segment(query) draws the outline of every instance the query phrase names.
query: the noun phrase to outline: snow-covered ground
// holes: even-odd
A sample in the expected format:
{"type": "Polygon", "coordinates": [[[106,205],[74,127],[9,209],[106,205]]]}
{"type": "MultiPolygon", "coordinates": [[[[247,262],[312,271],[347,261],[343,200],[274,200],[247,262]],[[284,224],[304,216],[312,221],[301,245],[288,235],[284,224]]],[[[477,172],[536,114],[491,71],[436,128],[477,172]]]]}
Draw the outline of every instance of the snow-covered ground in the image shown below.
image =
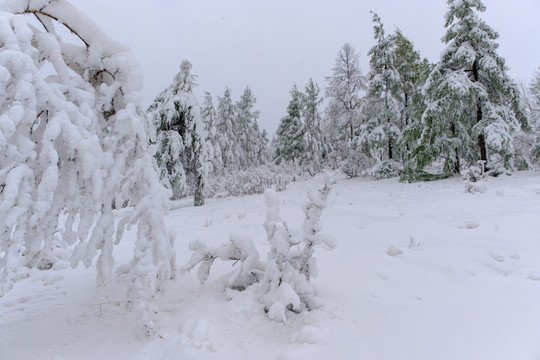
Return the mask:
{"type": "MultiPolygon", "coordinates": [[[[323,233],[334,235],[338,245],[334,251],[316,250],[320,275],[313,282],[323,307],[311,312],[292,316],[286,324],[269,321],[253,291],[225,291],[222,278],[231,268],[231,264],[217,262],[207,283],[201,287],[195,273],[178,276],[159,299],[158,316],[159,337],[145,338],[138,335],[135,314],[127,312],[118,304],[125,292],[125,276],[120,274],[110,287],[96,290],[94,270],[81,268],[73,270],[67,264],[57,263],[54,270],[34,272],[0,300],[0,360],[45,359],[49,360],[256,359],[412,359],[416,360],[451,359],[540,359],[540,174],[519,173],[489,180],[486,193],[467,194],[460,179],[427,183],[403,184],[396,180],[374,181],[365,179],[339,180],[330,196],[329,206],[322,215],[323,233]]],[[[263,195],[210,200],[204,208],[181,207],[171,212],[166,221],[177,233],[177,262],[180,266],[189,259],[188,242],[199,239],[215,245],[226,241],[232,232],[250,236],[264,256],[268,248],[263,225],[266,209],[263,195]]],[[[280,193],[282,217],[293,227],[299,227],[303,218],[301,210],[307,185],[318,186],[322,179],[317,178],[306,183],[291,184],[285,192],[280,193]]],[[[116,250],[116,257],[122,262],[131,259],[134,234],[130,234],[116,250]]]]}

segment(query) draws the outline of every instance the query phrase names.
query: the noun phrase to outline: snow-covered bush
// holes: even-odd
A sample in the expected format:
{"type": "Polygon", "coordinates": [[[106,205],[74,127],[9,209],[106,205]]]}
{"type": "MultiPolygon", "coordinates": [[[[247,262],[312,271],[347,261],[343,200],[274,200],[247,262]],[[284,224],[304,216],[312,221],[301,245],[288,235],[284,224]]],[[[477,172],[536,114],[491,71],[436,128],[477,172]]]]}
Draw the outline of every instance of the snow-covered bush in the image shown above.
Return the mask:
{"type": "Polygon", "coordinates": [[[344,174],[351,178],[359,177],[368,171],[372,166],[373,160],[368,158],[366,155],[359,151],[355,150],[350,150],[346,159],[340,163],[340,168],[344,174]]]}
{"type": "Polygon", "coordinates": [[[486,174],[483,161],[478,161],[478,166],[472,166],[463,172],[463,176],[465,191],[471,193],[484,193],[487,189],[487,185],[485,181],[486,174]]]}
{"type": "Polygon", "coordinates": [[[285,322],[289,312],[297,313],[315,308],[317,304],[310,278],[318,275],[316,258],[313,256],[316,246],[321,245],[331,249],[335,246],[331,237],[319,233],[322,228],[320,217],[326,205],[332,182],[330,176],[326,176],[324,186],[318,190],[308,192],[308,202],[302,207],[305,216],[300,235],[293,232],[279,214],[279,199],[275,191],[269,188],[264,192],[268,209],[264,225],[270,247],[266,262],[262,263],[258,252],[250,239],[232,234],[229,242],[216,248],[210,248],[198,241],[191,243],[190,248],[193,252],[191,259],[180,269],[184,274],[200,264],[197,276],[202,284],[207,280],[210,268],[215,259],[232,260],[240,263],[239,269],[234,270],[228,281],[228,287],[242,291],[249,286],[254,285],[270,319],[285,322]]]}
{"type": "Polygon", "coordinates": [[[267,189],[275,185],[277,191],[281,191],[285,189],[288,183],[297,181],[305,176],[304,170],[296,163],[292,162],[281,162],[278,166],[271,163],[251,168],[247,170],[242,170],[232,171],[224,175],[215,175],[209,178],[205,187],[205,196],[210,198],[215,197],[240,196],[255,194],[261,194],[267,189]]]}
{"type": "Polygon", "coordinates": [[[55,249],[62,248],[70,252],[72,267],[82,262],[87,268],[96,264],[98,284],[105,284],[111,277],[114,265],[113,247],[120,242],[125,228],[135,224],[138,230],[133,260],[130,267],[131,280],[128,301],[140,311],[141,319],[150,332],[153,327],[150,308],[151,297],[163,287],[174,271],[173,239],[164,222],[168,201],[155,169],[149,144],[150,125],[140,109],[142,81],[140,70],[127,48],[109,39],[96,25],[77,9],[64,0],[12,0],[0,4],[0,296],[12,288],[15,282],[28,275],[31,268],[55,261],[55,249]],[[113,208],[119,208],[131,204],[131,211],[126,211],[116,228],[113,208]],[[62,40],[69,30],[80,40],[80,45],[62,40]],[[27,21],[29,17],[37,18],[35,27],[27,21]]]}
{"type": "Polygon", "coordinates": [[[402,165],[398,162],[394,160],[386,160],[376,164],[376,165],[369,170],[369,174],[373,177],[377,179],[386,179],[400,176],[402,169],[402,165]]]}

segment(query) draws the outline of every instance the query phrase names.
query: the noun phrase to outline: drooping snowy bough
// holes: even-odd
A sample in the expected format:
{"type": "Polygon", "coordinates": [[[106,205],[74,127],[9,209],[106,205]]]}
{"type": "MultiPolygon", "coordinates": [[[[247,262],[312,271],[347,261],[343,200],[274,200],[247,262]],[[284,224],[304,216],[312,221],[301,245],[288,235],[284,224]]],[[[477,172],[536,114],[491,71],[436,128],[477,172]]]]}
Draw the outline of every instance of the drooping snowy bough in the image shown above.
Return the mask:
{"type": "Polygon", "coordinates": [[[298,313],[316,308],[318,304],[310,279],[318,275],[317,263],[314,254],[316,246],[323,246],[328,249],[333,249],[336,245],[331,237],[320,233],[322,226],[320,218],[327,205],[327,200],[333,180],[327,174],[324,186],[315,191],[308,191],[308,201],[303,205],[304,219],[299,235],[293,232],[279,214],[279,198],[274,190],[266,189],[265,196],[268,209],[264,224],[270,249],[266,262],[261,262],[259,254],[251,239],[234,234],[230,236],[229,242],[213,249],[198,241],[192,242],[189,247],[193,252],[191,259],[180,269],[184,274],[199,265],[198,274],[199,281],[203,283],[208,279],[210,268],[216,259],[224,261],[232,260],[241,263],[228,278],[228,287],[234,290],[243,290],[250,286],[254,285],[269,318],[276,321],[286,322],[291,312],[298,313]]]}
{"type": "Polygon", "coordinates": [[[150,332],[153,326],[149,309],[151,298],[174,273],[173,239],[163,221],[168,205],[168,195],[160,185],[149,146],[150,125],[139,108],[141,100],[142,76],[128,49],[109,39],[96,25],[77,9],[64,0],[12,0],[0,4],[0,296],[35,267],[48,267],[55,262],[57,248],[71,249],[71,264],[76,267],[81,261],[89,268],[97,257],[97,284],[104,284],[111,276],[114,264],[113,246],[119,243],[127,226],[137,224],[137,237],[134,256],[130,269],[131,279],[128,302],[141,311],[143,321],[150,332]],[[115,228],[113,209],[127,206],[131,209],[115,228]],[[69,31],[81,40],[78,45],[69,39],[69,31]]]}

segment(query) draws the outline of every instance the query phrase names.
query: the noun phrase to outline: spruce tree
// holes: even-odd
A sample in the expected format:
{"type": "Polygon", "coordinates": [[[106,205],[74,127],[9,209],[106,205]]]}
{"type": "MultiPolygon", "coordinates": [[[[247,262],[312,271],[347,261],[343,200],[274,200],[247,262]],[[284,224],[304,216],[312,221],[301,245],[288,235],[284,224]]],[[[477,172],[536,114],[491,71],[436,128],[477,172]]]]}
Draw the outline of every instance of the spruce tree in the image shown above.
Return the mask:
{"type": "Polygon", "coordinates": [[[259,111],[255,111],[254,108],[256,100],[250,88],[246,87],[240,99],[236,104],[236,125],[238,130],[240,153],[240,167],[244,169],[259,165],[261,164],[258,158],[261,139],[261,135],[257,121],[259,115],[259,111]]]}
{"type": "Polygon", "coordinates": [[[240,170],[240,151],[239,130],[235,120],[236,108],[232,101],[230,88],[226,88],[223,97],[218,97],[217,118],[217,128],[219,136],[218,142],[222,152],[222,156],[223,166],[226,171],[240,170]]]}
{"type": "Polygon", "coordinates": [[[274,153],[273,158],[276,163],[279,164],[283,161],[289,162],[299,159],[305,148],[303,137],[303,125],[301,121],[302,101],[303,95],[297,88],[295,84],[290,93],[291,97],[287,109],[287,115],[281,119],[276,135],[274,147],[274,153]]]}
{"type": "MultiPolygon", "coordinates": [[[[382,166],[386,167],[395,168],[399,166],[397,162],[401,156],[398,145],[402,137],[403,123],[402,115],[404,107],[403,94],[403,85],[401,77],[395,65],[395,53],[393,37],[387,36],[380,18],[377,14],[373,13],[374,31],[374,37],[377,42],[369,51],[370,60],[369,83],[366,97],[365,122],[362,127],[360,142],[365,151],[378,162],[376,169],[382,166]]],[[[395,170],[389,169],[390,173],[382,176],[391,176],[396,174],[395,170]]]]}
{"type": "Polygon", "coordinates": [[[202,196],[202,190],[204,186],[206,151],[203,140],[207,137],[204,133],[204,125],[201,118],[199,104],[193,92],[196,82],[196,76],[191,73],[192,64],[184,60],[181,64],[179,73],[175,77],[172,84],[158,95],[148,110],[149,116],[153,120],[157,130],[157,141],[158,149],[155,156],[161,171],[162,179],[166,185],[172,189],[173,193],[172,199],[177,199],[190,193],[195,193],[194,205],[201,205],[205,202],[202,196]]]}
{"type": "Polygon", "coordinates": [[[301,113],[303,125],[303,135],[304,149],[299,158],[299,162],[306,170],[312,174],[318,173],[323,169],[325,158],[328,152],[328,148],[322,130],[322,120],[319,108],[323,100],[320,96],[320,88],[311,78],[305,88],[303,99],[303,104],[301,113]]]}
{"type": "Polygon", "coordinates": [[[421,90],[431,70],[431,65],[426,59],[422,59],[418,51],[415,50],[412,42],[404,36],[398,28],[392,36],[394,47],[394,66],[400,76],[401,85],[400,88],[401,92],[400,96],[401,104],[401,118],[400,123],[403,136],[399,144],[402,160],[405,165],[409,156],[415,148],[421,133],[421,116],[425,108],[423,95],[421,90]]]}
{"type": "Polygon", "coordinates": [[[422,116],[424,126],[420,145],[415,152],[414,161],[417,168],[421,169],[434,163],[442,163],[442,174],[460,173],[463,168],[475,165],[480,159],[493,174],[498,174],[502,168],[511,168],[514,151],[512,143],[512,132],[521,125],[526,126],[526,119],[520,108],[519,96],[516,86],[506,73],[505,60],[496,53],[499,45],[495,42],[499,35],[476,14],[485,11],[485,7],[480,0],[448,0],[449,9],[445,17],[446,33],[442,40],[447,46],[443,52],[440,61],[431,72],[423,90],[426,97],[427,107],[422,116]]]}
{"type": "Polygon", "coordinates": [[[528,114],[530,129],[533,136],[537,138],[531,150],[531,156],[537,163],[540,159],[540,66],[539,69],[535,74],[527,89],[529,94],[530,94],[528,114]]]}
{"type": "Polygon", "coordinates": [[[217,174],[222,174],[223,170],[223,163],[221,149],[219,142],[219,135],[217,129],[217,115],[211,94],[206,91],[203,103],[201,113],[205,128],[206,140],[205,138],[208,161],[208,173],[217,174]]]}

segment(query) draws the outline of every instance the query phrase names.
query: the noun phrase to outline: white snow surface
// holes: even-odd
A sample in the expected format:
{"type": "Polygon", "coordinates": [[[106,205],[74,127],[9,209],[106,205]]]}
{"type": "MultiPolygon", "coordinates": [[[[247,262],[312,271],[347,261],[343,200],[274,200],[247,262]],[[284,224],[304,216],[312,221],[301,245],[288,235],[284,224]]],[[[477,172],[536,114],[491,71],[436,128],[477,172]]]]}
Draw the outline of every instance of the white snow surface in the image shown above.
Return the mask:
{"type": "MultiPolygon", "coordinates": [[[[0,300],[0,359],[5,360],[34,359],[55,360],[244,359],[427,359],[540,359],[540,244],[538,240],[540,220],[540,173],[519,173],[486,180],[486,192],[472,194],[465,192],[463,183],[457,178],[427,183],[403,184],[396,180],[340,179],[334,187],[322,216],[323,233],[332,235],[338,242],[333,252],[316,251],[320,277],[311,280],[322,306],[312,311],[289,315],[285,324],[269,320],[253,290],[237,291],[224,288],[232,265],[217,260],[207,282],[201,286],[195,273],[177,276],[157,300],[156,336],[140,338],[135,312],[127,312],[118,301],[123,299],[128,279],[125,266],[117,266],[115,280],[107,287],[96,289],[94,267],[71,269],[68,262],[57,262],[50,271],[31,269],[29,278],[21,281],[0,300]]],[[[168,215],[165,222],[179,234],[176,244],[177,264],[185,264],[190,257],[189,242],[199,239],[215,247],[227,240],[230,233],[249,236],[263,256],[270,250],[263,227],[266,210],[263,194],[243,197],[209,200],[204,207],[179,207],[168,215]]],[[[323,182],[320,177],[307,182],[291,184],[286,191],[279,193],[281,217],[298,231],[303,218],[302,210],[307,186],[317,187],[323,182]]],[[[137,234],[132,230],[115,250],[115,257],[126,262],[130,260],[137,234]]]]}

